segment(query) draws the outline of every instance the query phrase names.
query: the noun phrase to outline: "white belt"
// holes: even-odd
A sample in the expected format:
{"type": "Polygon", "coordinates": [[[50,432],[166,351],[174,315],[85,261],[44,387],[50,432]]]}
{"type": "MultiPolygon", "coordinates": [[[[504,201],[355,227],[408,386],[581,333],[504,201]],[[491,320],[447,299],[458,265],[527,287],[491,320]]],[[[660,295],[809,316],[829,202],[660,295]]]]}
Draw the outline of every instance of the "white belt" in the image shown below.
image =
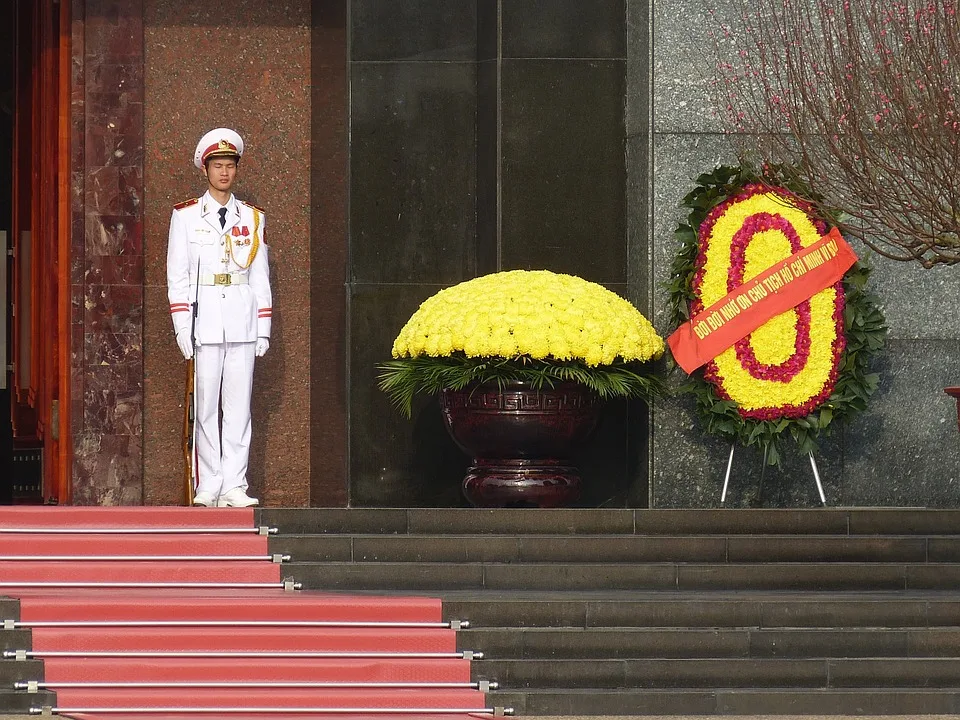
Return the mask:
{"type": "Polygon", "coordinates": [[[216,286],[239,285],[248,284],[248,276],[240,273],[201,273],[199,284],[209,286],[216,286]]]}

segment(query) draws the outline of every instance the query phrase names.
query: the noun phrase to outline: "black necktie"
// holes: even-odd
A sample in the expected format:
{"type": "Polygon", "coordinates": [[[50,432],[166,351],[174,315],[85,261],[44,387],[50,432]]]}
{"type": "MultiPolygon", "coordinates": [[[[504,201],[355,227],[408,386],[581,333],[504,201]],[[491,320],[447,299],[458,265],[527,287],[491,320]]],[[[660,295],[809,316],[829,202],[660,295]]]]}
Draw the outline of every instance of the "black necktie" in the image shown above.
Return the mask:
{"type": "Polygon", "coordinates": [[[227,207],[221,207],[218,212],[220,217],[220,222],[221,228],[225,228],[225,219],[227,211],[227,207]]]}

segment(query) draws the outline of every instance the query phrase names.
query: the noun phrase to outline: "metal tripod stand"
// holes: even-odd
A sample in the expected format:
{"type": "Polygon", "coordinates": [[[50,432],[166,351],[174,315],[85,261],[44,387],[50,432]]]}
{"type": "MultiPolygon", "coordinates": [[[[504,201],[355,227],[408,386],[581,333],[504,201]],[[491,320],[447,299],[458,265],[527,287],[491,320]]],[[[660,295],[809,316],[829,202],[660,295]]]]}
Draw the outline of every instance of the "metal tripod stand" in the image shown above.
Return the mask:
{"type": "MultiPolygon", "coordinates": [[[[721,506],[724,505],[728,489],[732,468],[736,444],[732,442],[730,450],[720,501],[721,506]]],[[[817,465],[814,456],[812,452],[807,452],[810,462],[816,485],[822,505],[826,507],[826,500],[817,465]]],[[[764,454],[758,496],[762,495],[763,482],[767,466],[768,456],[768,449],[765,449],[764,454]]]]}

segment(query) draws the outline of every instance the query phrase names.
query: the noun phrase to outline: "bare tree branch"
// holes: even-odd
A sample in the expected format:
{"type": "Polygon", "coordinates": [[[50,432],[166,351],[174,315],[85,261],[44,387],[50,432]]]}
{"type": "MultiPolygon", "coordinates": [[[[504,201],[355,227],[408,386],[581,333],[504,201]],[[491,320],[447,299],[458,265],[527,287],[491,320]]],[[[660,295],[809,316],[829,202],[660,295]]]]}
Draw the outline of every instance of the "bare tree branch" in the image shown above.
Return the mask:
{"type": "Polygon", "coordinates": [[[859,238],[886,258],[920,262],[924,267],[960,263],[960,61],[960,11],[955,0],[740,0],[739,15],[729,26],[719,22],[713,35],[717,61],[714,87],[718,92],[722,117],[743,161],[791,164],[812,191],[810,201],[836,220],[844,234],[859,238]],[[732,42],[737,49],[732,59],[724,48],[732,42]]]}

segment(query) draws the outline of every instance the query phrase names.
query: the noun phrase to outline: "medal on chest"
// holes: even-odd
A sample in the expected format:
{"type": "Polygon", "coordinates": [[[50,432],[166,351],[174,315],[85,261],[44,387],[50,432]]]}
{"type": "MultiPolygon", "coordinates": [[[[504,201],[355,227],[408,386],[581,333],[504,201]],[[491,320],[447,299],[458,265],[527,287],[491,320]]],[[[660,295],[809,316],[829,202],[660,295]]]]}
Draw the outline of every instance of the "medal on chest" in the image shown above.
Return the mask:
{"type": "Polygon", "coordinates": [[[241,269],[246,269],[250,267],[258,251],[260,242],[259,233],[260,216],[258,210],[254,209],[253,214],[253,227],[242,223],[234,226],[225,237],[225,244],[229,258],[241,269]]]}

